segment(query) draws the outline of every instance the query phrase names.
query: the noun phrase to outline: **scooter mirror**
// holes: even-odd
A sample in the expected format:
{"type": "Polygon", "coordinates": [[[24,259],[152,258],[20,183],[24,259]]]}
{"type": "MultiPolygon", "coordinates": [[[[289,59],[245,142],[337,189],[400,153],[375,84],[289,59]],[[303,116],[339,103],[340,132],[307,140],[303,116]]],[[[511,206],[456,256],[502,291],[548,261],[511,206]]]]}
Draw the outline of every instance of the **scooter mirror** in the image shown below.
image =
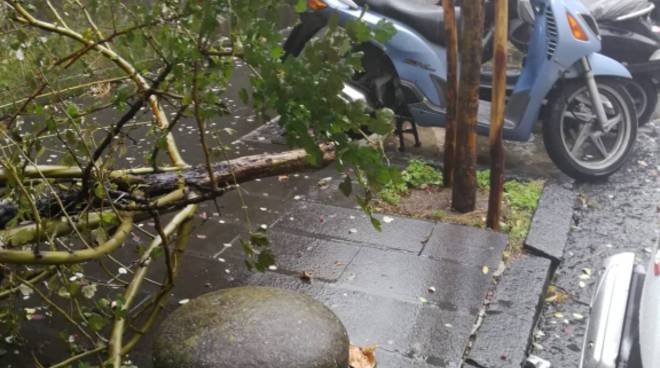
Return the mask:
{"type": "Polygon", "coordinates": [[[535,19],[535,14],[530,0],[519,0],[517,7],[518,17],[528,24],[533,24],[535,19]]]}

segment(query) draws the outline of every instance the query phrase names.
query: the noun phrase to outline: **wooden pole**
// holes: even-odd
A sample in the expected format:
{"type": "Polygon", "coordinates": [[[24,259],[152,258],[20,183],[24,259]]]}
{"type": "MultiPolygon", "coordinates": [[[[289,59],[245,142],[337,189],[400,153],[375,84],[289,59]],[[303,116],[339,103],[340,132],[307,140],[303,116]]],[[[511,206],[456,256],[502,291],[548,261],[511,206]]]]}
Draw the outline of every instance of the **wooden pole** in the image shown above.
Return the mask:
{"type": "Polygon", "coordinates": [[[479,96],[482,55],[482,42],[484,23],[484,12],[482,0],[464,0],[461,7],[462,19],[462,30],[460,54],[461,58],[460,79],[457,113],[457,129],[456,154],[454,174],[454,183],[452,197],[452,205],[455,210],[464,213],[474,211],[476,203],[477,184],[476,179],[476,132],[477,116],[479,105],[479,96]]]}
{"type": "Polygon", "coordinates": [[[491,109],[491,120],[489,141],[491,160],[490,189],[487,219],[487,226],[494,230],[499,230],[500,224],[504,171],[505,162],[502,132],[505,113],[507,53],[508,15],[508,0],[496,0],[495,7],[494,59],[494,64],[491,109]]]}
{"type": "Polygon", "coordinates": [[[447,38],[447,80],[446,101],[447,105],[444,150],[444,171],[443,176],[445,187],[452,187],[454,180],[455,153],[456,139],[456,117],[458,86],[458,35],[454,4],[453,0],[443,0],[442,3],[444,11],[444,28],[447,38]]]}

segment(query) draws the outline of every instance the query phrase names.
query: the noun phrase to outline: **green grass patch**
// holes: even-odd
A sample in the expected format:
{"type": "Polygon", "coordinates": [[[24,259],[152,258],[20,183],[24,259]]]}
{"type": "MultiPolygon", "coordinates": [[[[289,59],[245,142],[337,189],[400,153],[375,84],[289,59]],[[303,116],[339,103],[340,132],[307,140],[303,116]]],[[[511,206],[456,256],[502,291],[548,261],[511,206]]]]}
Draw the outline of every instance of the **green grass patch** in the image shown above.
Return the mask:
{"type": "Polygon", "coordinates": [[[507,201],[508,213],[506,217],[506,230],[509,235],[509,241],[511,246],[515,249],[520,249],[527,235],[533,214],[536,209],[541,194],[544,186],[544,182],[539,180],[525,182],[513,180],[505,182],[504,186],[505,194],[505,200],[507,201]]]}
{"type": "MultiPolygon", "coordinates": [[[[529,181],[509,180],[504,183],[504,198],[506,207],[508,210],[505,220],[505,225],[503,229],[509,236],[510,247],[514,250],[521,249],[528,232],[532,217],[536,208],[545,183],[540,180],[529,181]]],[[[483,190],[490,190],[490,170],[482,170],[477,172],[477,183],[479,188],[483,190]]]]}
{"type": "Polygon", "coordinates": [[[442,173],[430,165],[420,160],[411,160],[406,168],[402,171],[400,180],[387,184],[379,194],[380,198],[387,203],[393,205],[398,205],[402,197],[408,194],[411,189],[424,189],[432,185],[441,185],[443,178],[442,173]]]}
{"type": "Polygon", "coordinates": [[[481,171],[477,171],[476,178],[477,176],[477,185],[479,189],[488,190],[490,187],[490,170],[479,170],[481,171]]]}
{"type": "MultiPolygon", "coordinates": [[[[515,180],[509,180],[504,183],[504,211],[502,231],[506,232],[509,237],[509,245],[508,254],[516,253],[521,249],[528,232],[532,217],[543,189],[544,182],[540,180],[525,181],[515,180]]],[[[412,189],[424,189],[430,187],[439,187],[442,182],[442,174],[438,170],[422,161],[413,159],[401,174],[400,180],[388,184],[379,194],[379,198],[384,202],[393,206],[398,206],[403,198],[409,195],[412,189]]],[[[478,217],[472,216],[462,217],[453,212],[450,208],[439,208],[420,216],[435,220],[461,223],[479,227],[484,226],[480,213],[478,217]]],[[[490,170],[480,170],[476,174],[480,198],[487,197],[490,186],[490,170]]],[[[480,211],[485,217],[485,208],[480,208],[476,213],[480,211]]]]}

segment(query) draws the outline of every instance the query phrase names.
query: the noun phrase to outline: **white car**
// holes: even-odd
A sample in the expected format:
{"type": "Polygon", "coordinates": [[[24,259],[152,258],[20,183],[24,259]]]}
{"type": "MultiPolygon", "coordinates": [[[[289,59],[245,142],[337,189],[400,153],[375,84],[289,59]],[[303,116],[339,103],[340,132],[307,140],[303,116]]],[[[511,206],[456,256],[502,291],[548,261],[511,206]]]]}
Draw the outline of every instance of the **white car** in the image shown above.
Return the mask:
{"type": "Polygon", "coordinates": [[[595,291],[591,304],[591,311],[583,348],[580,368],[660,368],[660,250],[656,244],[648,269],[635,264],[635,255],[631,253],[621,253],[606,259],[604,272],[595,291]]]}

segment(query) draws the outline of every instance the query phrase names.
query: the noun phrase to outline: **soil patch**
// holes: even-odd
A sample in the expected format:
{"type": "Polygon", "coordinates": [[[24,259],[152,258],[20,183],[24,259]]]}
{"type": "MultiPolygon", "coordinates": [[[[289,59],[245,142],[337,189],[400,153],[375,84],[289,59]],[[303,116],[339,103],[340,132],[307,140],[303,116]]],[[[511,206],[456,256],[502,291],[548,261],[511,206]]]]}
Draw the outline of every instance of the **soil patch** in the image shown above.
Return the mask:
{"type": "MultiPolygon", "coordinates": [[[[487,213],[488,203],[488,191],[481,189],[477,191],[476,207],[475,211],[467,213],[460,213],[452,209],[451,205],[452,189],[435,186],[430,186],[424,189],[411,189],[408,195],[402,196],[398,205],[393,205],[382,200],[378,200],[375,204],[375,209],[379,212],[401,215],[414,218],[428,219],[476,227],[484,227],[487,213]]],[[[503,210],[505,217],[508,211],[505,204],[503,210]]]]}

